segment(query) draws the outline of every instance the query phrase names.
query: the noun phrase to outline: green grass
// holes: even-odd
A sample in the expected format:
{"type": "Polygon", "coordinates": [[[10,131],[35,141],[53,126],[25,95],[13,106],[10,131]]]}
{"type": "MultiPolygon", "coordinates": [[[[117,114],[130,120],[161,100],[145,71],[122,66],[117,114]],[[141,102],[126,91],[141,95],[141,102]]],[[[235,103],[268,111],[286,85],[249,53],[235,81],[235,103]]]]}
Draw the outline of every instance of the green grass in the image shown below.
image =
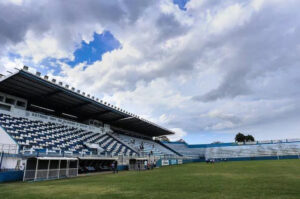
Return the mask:
{"type": "Polygon", "coordinates": [[[121,172],[117,175],[111,174],[100,174],[70,179],[38,182],[33,183],[25,182],[0,184],[0,198],[34,198],[38,199],[43,198],[73,198],[92,199],[96,198],[111,199],[121,198],[130,199],[152,198],[159,199],[198,199],[202,198],[223,199],[229,198],[238,199],[248,198],[275,199],[287,199],[300,198],[300,160],[272,160],[270,161],[254,161],[232,162],[217,163],[213,165],[202,163],[197,163],[160,168],[152,171],[136,172],[121,172]]]}

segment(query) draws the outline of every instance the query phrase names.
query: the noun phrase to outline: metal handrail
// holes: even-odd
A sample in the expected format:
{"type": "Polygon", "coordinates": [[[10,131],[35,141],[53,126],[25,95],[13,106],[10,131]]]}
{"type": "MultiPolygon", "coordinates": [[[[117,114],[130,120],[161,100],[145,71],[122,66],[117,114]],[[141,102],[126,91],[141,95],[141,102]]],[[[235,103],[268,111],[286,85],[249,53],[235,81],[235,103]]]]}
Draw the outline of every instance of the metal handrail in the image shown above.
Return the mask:
{"type": "Polygon", "coordinates": [[[1,153],[14,154],[18,154],[18,145],[16,144],[4,144],[0,143],[0,151],[1,153]]]}

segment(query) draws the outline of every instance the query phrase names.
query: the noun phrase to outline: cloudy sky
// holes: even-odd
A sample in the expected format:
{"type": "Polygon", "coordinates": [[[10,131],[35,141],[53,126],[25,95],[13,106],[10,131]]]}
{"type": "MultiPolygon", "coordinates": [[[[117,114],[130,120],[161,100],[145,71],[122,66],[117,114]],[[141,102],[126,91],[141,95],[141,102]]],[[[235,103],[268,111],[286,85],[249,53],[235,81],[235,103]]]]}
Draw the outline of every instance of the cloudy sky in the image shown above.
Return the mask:
{"type": "Polygon", "coordinates": [[[111,103],[175,131],[176,135],[172,139],[182,138],[191,143],[209,143],[215,141],[233,141],[235,134],[241,132],[254,135],[258,140],[292,138],[300,138],[300,0],[163,0],[159,1],[141,0],[117,0],[113,1],[77,0],[52,1],[0,0],[0,70],[2,74],[25,65],[30,66],[32,71],[39,71],[111,103]]]}

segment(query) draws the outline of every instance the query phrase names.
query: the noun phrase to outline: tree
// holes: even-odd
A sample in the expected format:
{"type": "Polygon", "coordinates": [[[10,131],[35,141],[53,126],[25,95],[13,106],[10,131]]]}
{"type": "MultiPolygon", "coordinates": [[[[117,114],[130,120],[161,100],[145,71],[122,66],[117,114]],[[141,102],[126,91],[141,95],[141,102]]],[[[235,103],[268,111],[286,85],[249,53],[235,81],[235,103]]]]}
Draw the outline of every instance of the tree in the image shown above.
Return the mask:
{"type": "Polygon", "coordinates": [[[244,142],[245,140],[245,135],[239,132],[235,137],[235,142],[244,142]]]}
{"type": "Polygon", "coordinates": [[[238,142],[249,142],[253,141],[251,142],[255,141],[254,137],[253,136],[248,134],[248,135],[245,136],[244,134],[239,132],[235,137],[235,141],[238,142]]]}
{"type": "Polygon", "coordinates": [[[245,141],[248,142],[252,142],[250,141],[254,142],[255,140],[253,136],[252,135],[249,135],[245,136],[245,141]]]}

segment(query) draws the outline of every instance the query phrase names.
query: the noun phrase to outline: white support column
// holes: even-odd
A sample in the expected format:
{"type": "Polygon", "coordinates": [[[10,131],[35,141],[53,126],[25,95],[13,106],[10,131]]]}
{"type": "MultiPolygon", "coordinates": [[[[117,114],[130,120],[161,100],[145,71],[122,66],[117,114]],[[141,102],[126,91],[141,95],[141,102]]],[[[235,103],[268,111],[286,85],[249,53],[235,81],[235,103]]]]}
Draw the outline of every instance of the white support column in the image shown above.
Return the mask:
{"type": "Polygon", "coordinates": [[[69,177],[69,168],[70,160],[67,160],[66,171],[66,176],[69,177]]]}
{"type": "Polygon", "coordinates": [[[78,176],[79,164],[79,159],[77,159],[77,175],[75,176],[78,176]]]}
{"type": "Polygon", "coordinates": [[[23,181],[25,181],[25,177],[27,169],[27,159],[25,164],[23,176],[23,181]]]}
{"type": "Polygon", "coordinates": [[[36,168],[34,182],[36,180],[37,176],[38,169],[39,163],[39,159],[37,159],[37,161],[36,168]]]}
{"type": "Polygon", "coordinates": [[[60,170],[61,160],[59,160],[58,171],[58,180],[60,175],[60,170]]]}
{"type": "Polygon", "coordinates": [[[49,179],[50,165],[51,160],[49,160],[48,165],[47,175],[47,179],[49,179]]]}

